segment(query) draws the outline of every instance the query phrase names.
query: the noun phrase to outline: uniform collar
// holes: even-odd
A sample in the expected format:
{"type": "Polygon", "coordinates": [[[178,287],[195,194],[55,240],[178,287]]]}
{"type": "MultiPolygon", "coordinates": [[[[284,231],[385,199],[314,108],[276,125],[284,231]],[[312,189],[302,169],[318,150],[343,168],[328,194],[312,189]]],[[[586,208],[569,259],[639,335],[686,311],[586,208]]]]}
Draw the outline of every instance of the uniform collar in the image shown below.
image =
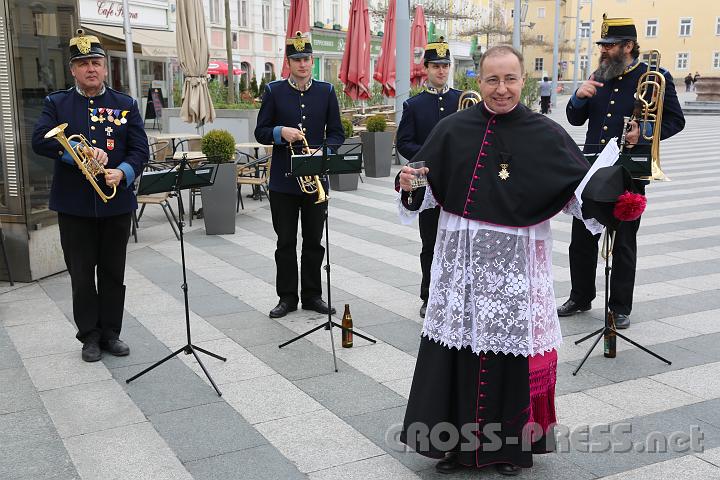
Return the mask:
{"type": "Polygon", "coordinates": [[[639,62],[637,58],[635,58],[630,64],[626,66],[623,74],[626,74],[633,70],[639,66],[639,62]]]}
{"type": "Polygon", "coordinates": [[[445,84],[442,88],[439,89],[432,86],[426,83],[424,89],[429,93],[435,95],[443,94],[447,93],[450,89],[449,85],[445,84]]]}
{"type": "MultiPolygon", "coordinates": [[[[89,96],[77,85],[75,85],[75,89],[77,93],[84,97],[89,98],[89,96]]],[[[97,97],[102,95],[106,92],[106,88],[104,82],[100,90],[94,97],[97,97]]]]}
{"type": "Polygon", "coordinates": [[[311,86],[313,81],[312,78],[309,79],[304,88],[300,88],[292,76],[289,76],[287,80],[290,86],[294,89],[300,91],[307,91],[311,86]]]}

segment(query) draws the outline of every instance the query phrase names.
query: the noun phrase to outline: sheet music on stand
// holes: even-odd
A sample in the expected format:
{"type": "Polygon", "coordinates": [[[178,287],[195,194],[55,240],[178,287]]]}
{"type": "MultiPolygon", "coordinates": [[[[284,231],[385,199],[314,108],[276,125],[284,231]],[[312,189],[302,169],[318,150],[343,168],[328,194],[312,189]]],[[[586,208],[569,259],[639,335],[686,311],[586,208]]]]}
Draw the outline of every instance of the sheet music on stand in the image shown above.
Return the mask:
{"type": "MultiPolygon", "coordinates": [[[[159,170],[145,170],[142,174],[139,182],[137,194],[142,195],[157,193],[161,193],[191,188],[209,186],[214,183],[218,164],[212,163],[208,163],[192,167],[185,159],[186,164],[182,171],[182,179],[178,185],[181,164],[177,162],[152,162],[147,165],[152,166],[159,167],[159,170]]],[[[194,157],[193,161],[196,162],[198,159],[194,157]]]]}
{"type": "Polygon", "coordinates": [[[314,146],[310,147],[311,152],[308,154],[295,154],[291,155],[291,167],[290,171],[293,176],[307,176],[348,173],[360,173],[362,164],[362,143],[359,142],[354,144],[343,144],[348,150],[342,153],[336,153],[341,145],[330,145],[314,146]]]}

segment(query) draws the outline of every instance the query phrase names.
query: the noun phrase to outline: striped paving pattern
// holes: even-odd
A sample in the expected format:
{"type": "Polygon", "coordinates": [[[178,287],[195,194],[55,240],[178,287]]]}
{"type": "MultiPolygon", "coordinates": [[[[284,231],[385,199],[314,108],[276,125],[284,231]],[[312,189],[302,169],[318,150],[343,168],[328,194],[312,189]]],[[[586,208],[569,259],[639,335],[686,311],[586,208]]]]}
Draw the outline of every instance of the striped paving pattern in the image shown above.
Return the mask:
{"type": "MultiPolygon", "coordinates": [[[[217,398],[194,358],[182,355],[127,386],[124,380],[185,343],[179,247],[161,212],[147,211],[139,231],[140,243],[129,245],[126,312],[123,336],[133,348],[129,358],[109,358],[92,365],[82,363],[71,320],[69,278],[64,274],[13,289],[0,284],[0,458],[0,478],[163,479],[395,479],[438,478],[431,460],[394,448],[392,432],[404,414],[419,343],[419,236],[416,226],[399,226],[391,178],[367,179],[356,192],[333,192],[330,210],[330,240],[334,305],[350,304],[356,329],[379,340],[374,346],[356,337],[353,349],[338,349],[339,373],[333,373],[329,334],[322,329],[281,350],[278,344],[322,322],[322,316],[300,310],[276,321],[266,316],[277,300],[274,289],[274,236],[267,202],[253,202],[238,218],[235,236],[206,236],[200,221],[187,230],[186,249],[193,343],[229,358],[226,364],[203,356],[204,363],[224,394],[217,398]]],[[[618,339],[618,358],[605,360],[598,346],[576,378],[570,375],[589,347],[572,343],[601,325],[602,307],[597,300],[591,312],[561,320],[565,343],[561,346],[556,408],[563,427],[578,432],[592,425],[592,454],[576,443],[553,454],[535,458],[535,467],[521,475],[525,478],[720,478],[720,274],[719,153],[713,141],[720,128],[720,117],[689,117],[686,131],[662,144],[662,168],[674,181],[648,187],[649,207],[640,230],[636,302],[629,336],[674,361],[670,367],[618,339]],[[649,434],[677,437],[701,431],[703,450],[677,447],[664,451],[639,451],[649,434]],[[607,451],[602,444],[632,440],[630,451],[607,451]],[[626,434],[596,426],[630,427],[626,434]]],[[[570,289],[567,252],[571,218],[561,215],[553,220],[556,296],[563,302],[570,289]]],[[[553,115],[580,142],[585,129],[566,125],[558,113],[553,115]]],[[[477,472],[461,472],[448,478],[478,478],[477,472]]],[[[493,470],[479,476],[498,479],[493,470]]]]}

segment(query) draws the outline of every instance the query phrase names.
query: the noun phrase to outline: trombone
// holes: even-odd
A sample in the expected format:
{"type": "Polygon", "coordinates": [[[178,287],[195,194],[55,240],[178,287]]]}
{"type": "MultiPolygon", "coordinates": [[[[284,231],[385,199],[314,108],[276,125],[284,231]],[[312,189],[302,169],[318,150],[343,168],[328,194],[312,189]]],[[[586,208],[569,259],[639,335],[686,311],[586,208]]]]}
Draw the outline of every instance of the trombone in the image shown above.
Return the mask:
{"type": "MultiPolygon", "coordinates": [[[[296,177],[299,185],[302,192],[306,194],[312,195],[317,193],[318,197],[314,204],[320,204],[326,202],[328,198],[318,175],[313,176],[300,176],[296,177]]],[[[302,132],[302,139],[303,143],[302,152],[305,155],[311,155],[312,153],[306,137],[302,132]]],[[[302,128],[302,124],[300,124],[300,131],[303,132],[302,128]]],[[[290,147],[292,152],[292,144],[290,147]]]]}
{"type": "Polygon", "coordinates": [[[640,127],[641,138],[650,142],[651,175],[638,178],[642,180],[653,180],[666,181],[670,180],[660,168],[660,156],[659,151],[666,84],[666,80],[660,68],[660,53],[656,50],[650,50],[647,55],[647,71],[640,76],[636,91],[636,110],[630,118],[626,117],[626,121],[621,144],[624,148],[624,139],[628,121],[636,121],[640,127]],[[652,134],[646,134],[645,127],[648,123],[652,125],[652,134]]]}
{"type": "Polygon", "coordinates": [[[64,123],[55,127],[45,134],[44,139],[55,138],[72,157],[77,165],[81,170],[86,178],[91,184],[104,203],[113,198],[116,193],[116,186],[112,185],[112,194],[108,195],[101,189],[97,182],[95,177],[106,174],[105,169],[94,157],[93,149],[83,134],[76,134],[66,138],[64,131],[68,124],[64,123]],[[69,142],[73,140],[79,141],[75,148],[69,142]]]}

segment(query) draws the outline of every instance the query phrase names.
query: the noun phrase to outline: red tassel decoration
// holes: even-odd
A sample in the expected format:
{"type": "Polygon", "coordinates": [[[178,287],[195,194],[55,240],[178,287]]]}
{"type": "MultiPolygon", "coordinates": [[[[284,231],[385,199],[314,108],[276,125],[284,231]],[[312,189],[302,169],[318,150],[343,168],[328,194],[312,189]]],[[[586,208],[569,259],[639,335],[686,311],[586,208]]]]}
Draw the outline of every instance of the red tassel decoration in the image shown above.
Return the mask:
{"type": "Polygon", "coordinates": [[[620,195],[614,207],[613,214],[619,221],[633,221],[639,219],[646,207],[647,203],[646,196],[639,194],[627,191],[620,195]]]}

